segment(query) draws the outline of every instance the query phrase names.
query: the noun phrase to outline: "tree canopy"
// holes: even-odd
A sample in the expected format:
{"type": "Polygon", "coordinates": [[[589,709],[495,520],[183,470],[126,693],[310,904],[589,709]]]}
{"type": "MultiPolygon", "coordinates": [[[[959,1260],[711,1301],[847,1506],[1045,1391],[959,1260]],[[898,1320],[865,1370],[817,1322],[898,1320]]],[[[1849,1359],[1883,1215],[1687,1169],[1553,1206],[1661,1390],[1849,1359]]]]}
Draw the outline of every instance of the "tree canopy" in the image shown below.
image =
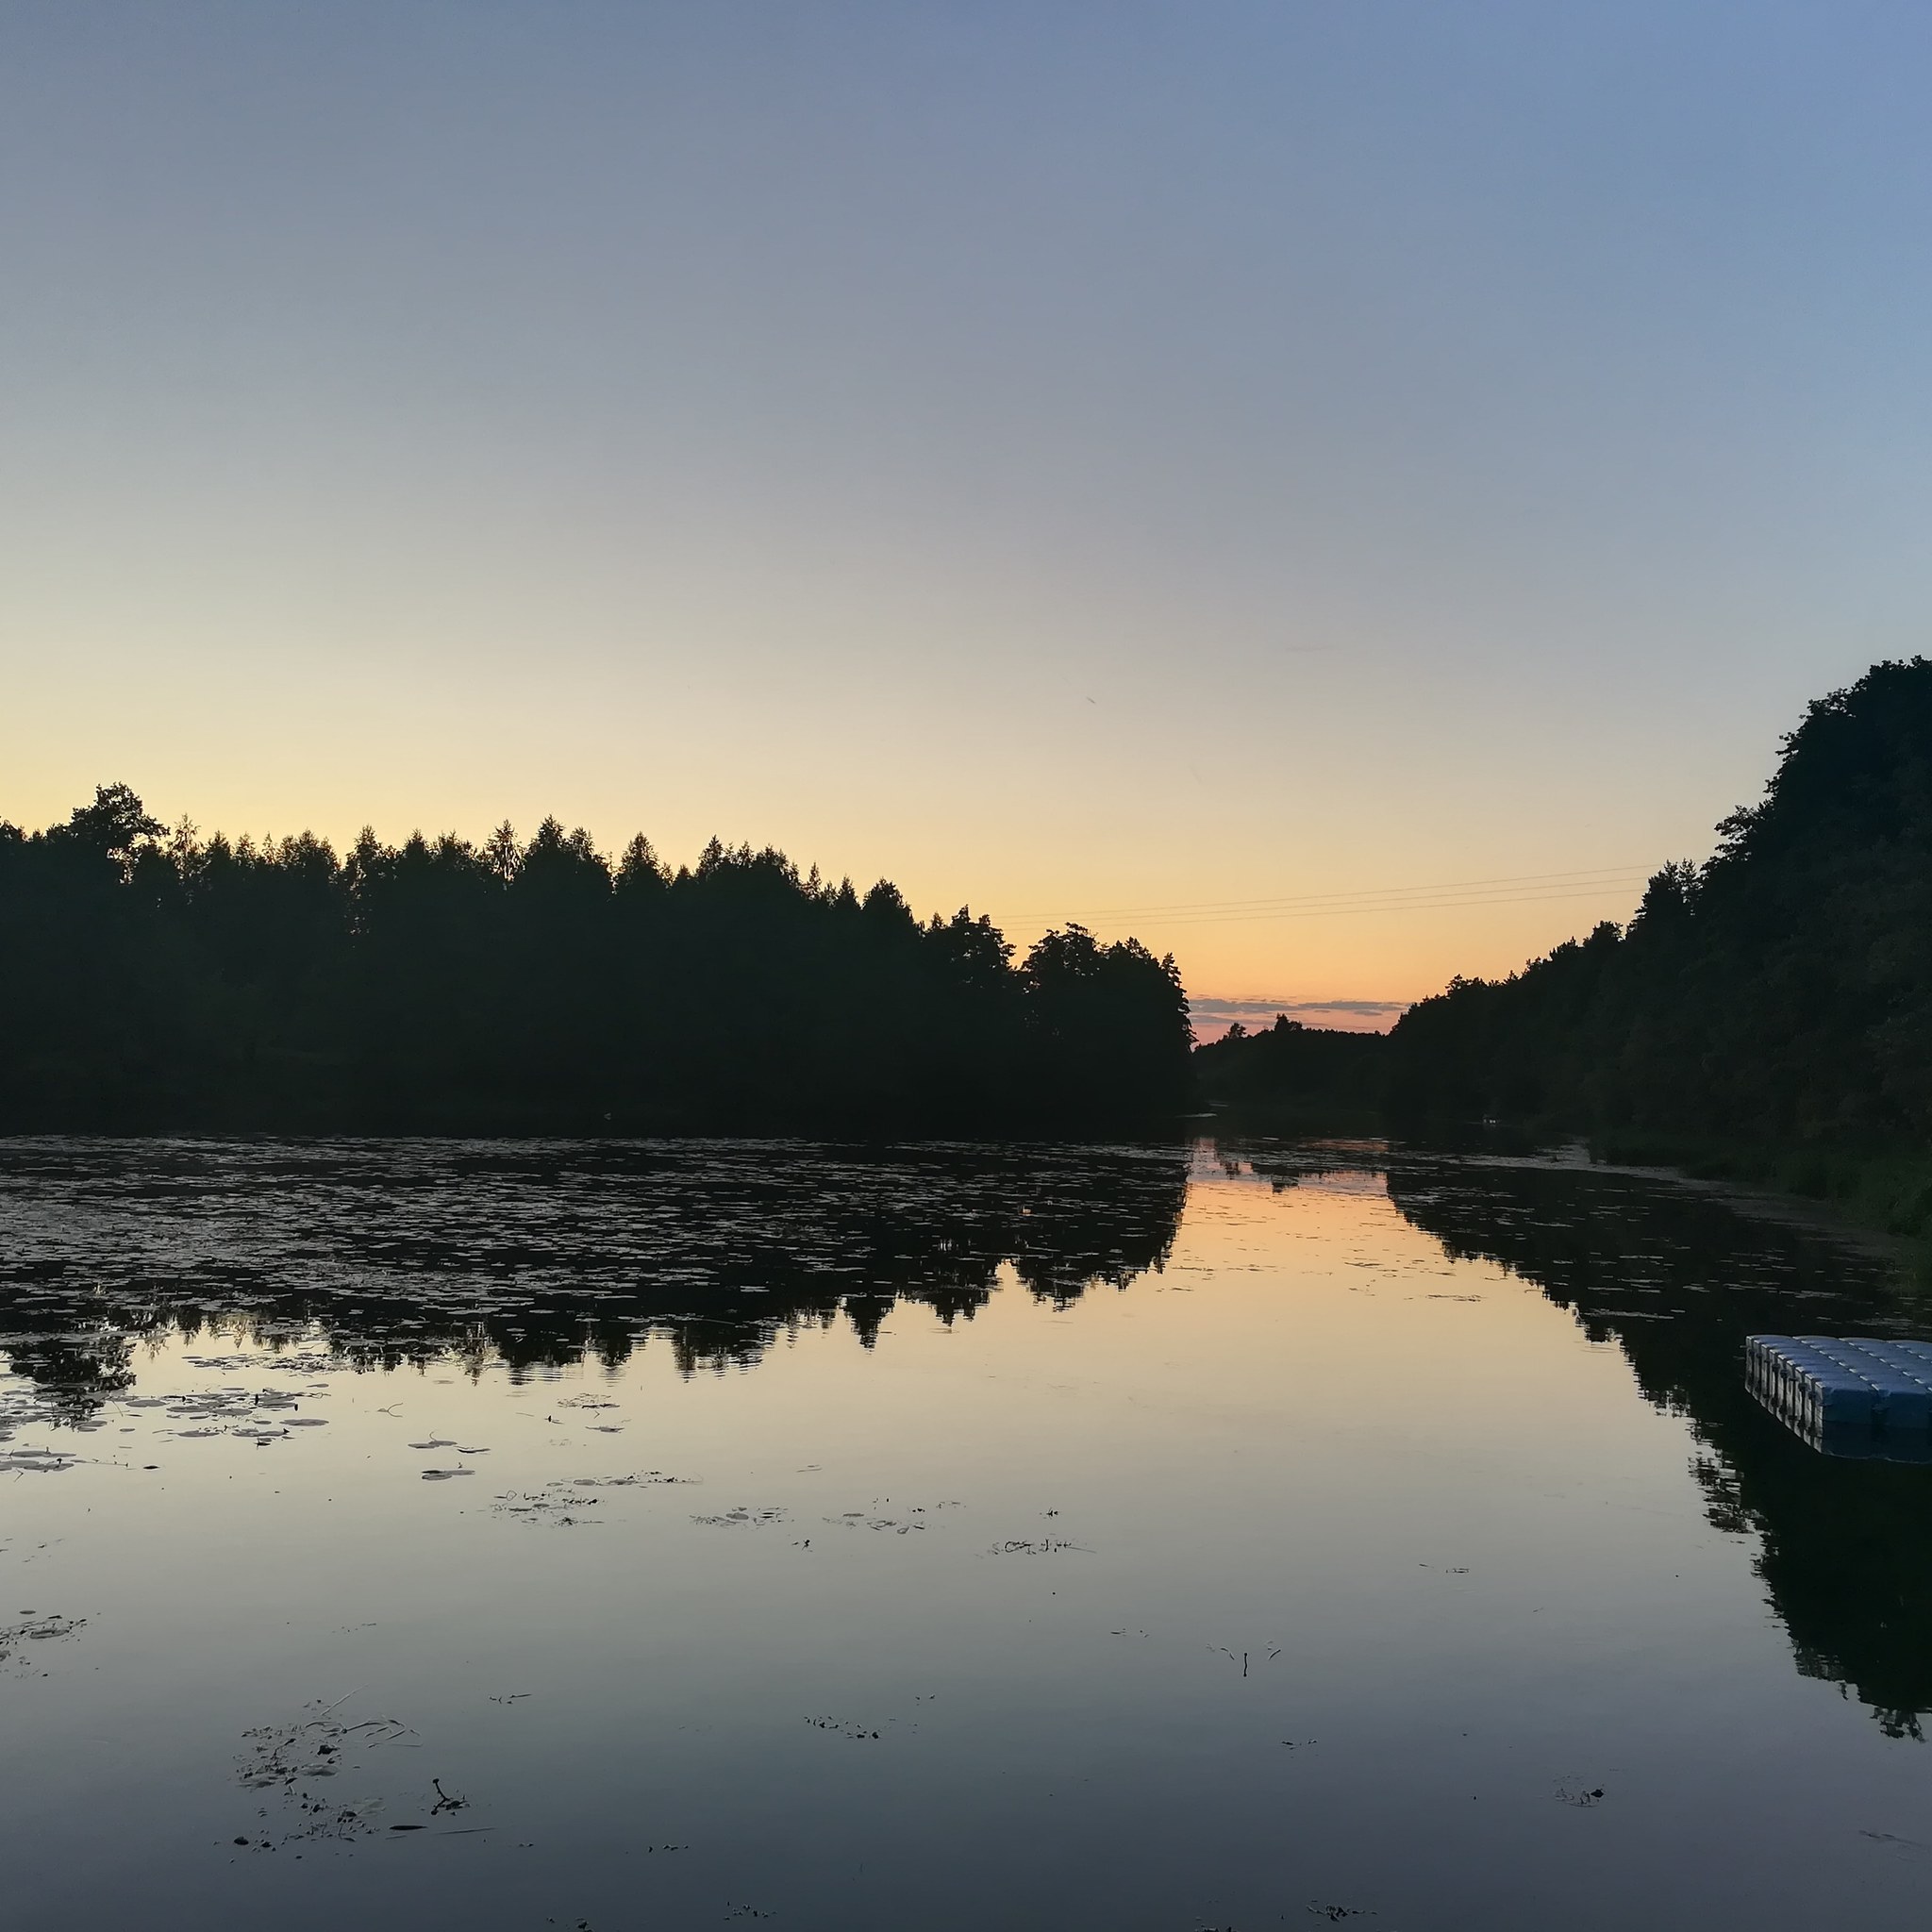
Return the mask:
{"type": "Polygon", "coordinates": [[[1725,818],[1710,859],[1662,866],[1626,928],[1606,924],[1502,980],[1460,979],[1403,1015],[1391,1041],[1391,1102],[1403,1112],[1557,1119],[1574,1124],[1792,1141],[1922,1142],[1932,1134],[1932,660],[1880,662],[1854,684],[1813,702],[1788,738],[1762,800],[1725,818]]]}
{"type": "Polygon", "coordinates": [[[641,835],[613,859],[586,834],[547,819],[526,841],[506,824],[478,844],[448,834],[388,846],[366,829],[344,856],[317,837],[204,839],[186,822],[169,834],[127,786],[113,785],[43,832],[0,823],[0,1124],[15,1130],[204,1127],[364,1131],[942,1131],[1079,1127],[1156,1120],[1185,1105],[1191,1035],[1177,969],[1131,939],[1104,945],[1077,924],[1047,933],[1023,959],[984,914],[918,919],[890,881],[864,891],[805,874],[780,851],[710,843],[693,865],[670,870],[641,835]]]}

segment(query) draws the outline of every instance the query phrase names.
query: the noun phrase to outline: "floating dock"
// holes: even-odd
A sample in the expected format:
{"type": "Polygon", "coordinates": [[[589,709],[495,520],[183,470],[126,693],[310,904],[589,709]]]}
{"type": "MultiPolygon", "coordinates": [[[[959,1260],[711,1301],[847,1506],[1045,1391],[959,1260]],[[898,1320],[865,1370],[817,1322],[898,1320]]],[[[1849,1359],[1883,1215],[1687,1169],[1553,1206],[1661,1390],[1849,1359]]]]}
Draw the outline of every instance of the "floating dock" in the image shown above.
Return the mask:
{"type": "Polygon", "coordinates": [[[1745,1340],[1746,1380],[1757,1398],[1814,1446],[1856,1454],[1857,1440],[1878,1434],[1890,1447],[1875,1453],[1902,1453],[1907,1460],[1932,1455],[1932,1342],[1852,1337],[1756,1335],[1745,1340]]]}

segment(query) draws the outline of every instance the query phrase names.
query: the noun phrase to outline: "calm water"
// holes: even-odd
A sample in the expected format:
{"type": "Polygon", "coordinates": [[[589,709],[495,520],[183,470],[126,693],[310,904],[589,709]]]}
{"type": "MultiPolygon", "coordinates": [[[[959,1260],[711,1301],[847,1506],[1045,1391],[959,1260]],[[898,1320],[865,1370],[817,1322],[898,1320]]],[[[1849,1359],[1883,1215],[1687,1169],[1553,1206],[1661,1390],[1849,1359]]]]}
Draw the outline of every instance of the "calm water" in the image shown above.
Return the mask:
{"type": "Polygon", "coordinates": [[[923,1149],[878,1157],[793,1146],[7,1141],[0,1159],[0,1855],[11,1923],[50,1927],[686,1928],[766,1917],[792,1928],[1254,1928],[1349,1920],[1383,1928],[1923,1926],[1932,1882],[1932,1469],[1819,1457],[1748,1399],[1737,1345],[1752,1328],[1921,1332],[1872,1258],[1657,1183],[1549,1165],[1457,1162],[1360,1148],[923,1149]]]}

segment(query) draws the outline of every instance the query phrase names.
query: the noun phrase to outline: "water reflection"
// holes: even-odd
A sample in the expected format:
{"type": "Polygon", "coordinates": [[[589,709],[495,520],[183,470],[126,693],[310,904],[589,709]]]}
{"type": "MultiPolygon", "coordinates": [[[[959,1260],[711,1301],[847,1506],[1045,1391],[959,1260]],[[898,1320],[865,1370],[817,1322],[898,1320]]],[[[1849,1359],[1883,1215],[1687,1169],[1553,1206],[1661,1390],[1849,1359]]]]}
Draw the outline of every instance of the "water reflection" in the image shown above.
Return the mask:
{"type": "Polygon", "coordinates": [[[1065,1307],[1095,1285],[1121,1289],[1168,1257],[1185,1201],[1189,1162],[1184,1148],[924,1146],[885,1151],[757,1143],[10,1141],[0,1166],[0,1211],[10,1236],[0,1260],[0,1355],[74,1417],[130,1386],[135,1340],[172,1327],[192,1340],[215,1324],[264,1348],[319,1326],[340,1355],[364,1364],[453,1354],[476,1365],[493,1357],[521,1371],[593,1359],[614,1368],[653,1337],[668,1341],[684,1372],[754,1363],[781,1337],[843,1321],[869,1345],[899,1300],[928,1307],[945,1322],[972,1319],[994,1291],[1003,1266],[1039,1301],[1065,1307]]]}
{"type": "MultiPolygon", "coordinates": [[[[1187,1149],[970,1146],[830,1150],[780,1143],[108,1142],[12,1141],[0,1170],[0,1205],[12,1237],[0,1261],[0,1355],[49,1407],[74,1424],[134,1385],[139,1343],[168,1330],[268,1349],[321,1332],[338,1357],[361,1365],[452,1357],[476,1367],[494,1357],[517,1372],[590,1360],[615,1367],[654,1338],[670,1346],[682,1373],[756,1363],[780,1338],[843,1321],[869,1345],[900,1300],[969,1322],[995,1291],[1003,1265],[1039,1300],[1064,1307],[1097,1284],[1121,1289],[1168,1258],[1187,1197],[1187,1149]]],[[[1213,1152],[1224,1173],[1260,1174],[1281,1189],[1345,1167],[1384,1172],[1394,1206],[1453,1257],[1490,1259],[1538,1286],[1596,1339],[1617,1341],[1649,1400],[1693,1421],[1711,1524],[1761,1539],[1759,1567],[1803,1672],[1849,1685],[1891,1734],[1918,1737],[1932,1696],[1932,1484],[1918,1469],[1840,1468],[1796,1441],[1752,1402],[1738,1368],[1740,1337],[1794,1323],[1811,1331],[1904,1326],[1885,1263],[1807,1228],[1746,1215],[1707,1195],[1575,1167],[1390,1156],[1378,1143],[1265,1144],[1213,1152]]]]}
{"type": "Polygon", "coordinates": [[[1397,1161],[1389,1166],[1390,1194],[1406,1217],[1457,1256],[1487,1257],[1535,1283],[1596,1338],[1615,1339],[1650,1401],[1689,1416],[1704,1449],[1695,1465],[1715,1527],[1759,1537],[1758,1571],[1790,1636],[1799,1671],[1848,1686],[1891,1735],[1918,1738],[1932,1697],[1932,1474],[1915,1466],[1846,1462],[1816,1453],[1753,1400],[1740,1369],[1740,1339],[1753,1331],[1922,1332],[1892,1293],[1890,1266],[1816,1231],[1739,1213],[1717,1199],[1651,1182],[1571,1169],[1397,1161]]]}
{"type": "Polygon", "coordinates": [[[1870,1329],[1905,1319],[1880,1260],[1638,1176],[1356,1145],[826,1148],[777,1143],[121,1143],[0,1142],[0,1478],[8,1763],[0,1766],[0,1839],[25,1923],[192,1924],[711,1925],[754,1908],[815,1932],[1100,1924],[1142,1932],[1376,1914],[1384,1925],[1801,1925],[1856,1906],[1862,1924],[1907,1927],[1922,1917],[1923,1717],[1932,1706],[1929,1472],[1821,1458],[1754,1404],[1739,1367],[1747,1330],[1870,1329]]]}

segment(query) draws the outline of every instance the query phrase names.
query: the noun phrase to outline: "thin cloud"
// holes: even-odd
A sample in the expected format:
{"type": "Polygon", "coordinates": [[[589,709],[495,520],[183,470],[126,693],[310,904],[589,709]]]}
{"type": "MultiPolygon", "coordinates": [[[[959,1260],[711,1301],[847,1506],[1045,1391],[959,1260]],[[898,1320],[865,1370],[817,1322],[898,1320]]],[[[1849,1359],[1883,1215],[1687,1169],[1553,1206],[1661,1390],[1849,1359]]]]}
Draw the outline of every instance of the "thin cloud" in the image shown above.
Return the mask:
{"type": "Polygon", "coordinates": [[[1237,1022],[1253,1030],[1272,1024],[1278,1013],[1306,1025],[1349,1031],[1385,1032],[1407,1008],[1408,1001],[1350,998],[1318,999],[1252,996],[1238,998],[1193,998],[1189,1005],[1197,1038],[1205,1041],[1220,1038],[1237,1022]]]}

